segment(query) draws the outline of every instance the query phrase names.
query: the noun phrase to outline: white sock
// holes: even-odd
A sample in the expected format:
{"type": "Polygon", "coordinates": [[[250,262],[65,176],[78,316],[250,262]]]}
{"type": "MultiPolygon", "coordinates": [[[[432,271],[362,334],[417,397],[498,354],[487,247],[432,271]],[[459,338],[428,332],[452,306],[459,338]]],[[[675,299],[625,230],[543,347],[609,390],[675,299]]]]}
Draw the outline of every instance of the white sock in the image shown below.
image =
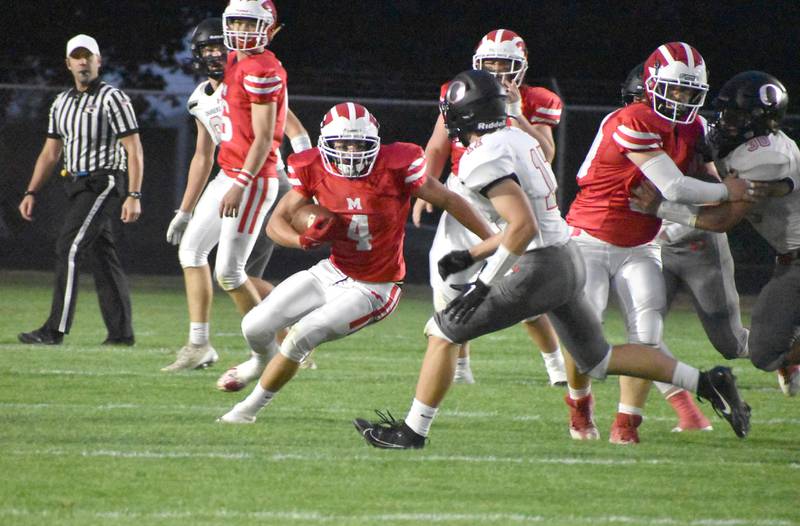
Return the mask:
{"type": "Polygon", "coordinates": [[[255,414],[271,402],[276,393],[271,391],[265,390],[258,381],[253,390],[239,405],[243,409],[253,414],[255,414]]]}
{"type": "Polygon", "coordinates": [[[438,409],[426,405],[415,398],[409,411],[405,419],[405,423],[414,431],[423,437],[427,437],[433,420],[437,413],[438,409]]]}
{"type": "Polygon", "coordinates": [[[591,384],[585,388],[581,389],[575,389],[568,385],[568,392],[571,399],[576,400],[583,398],[591,394],[591,384]]]}
{"type": "Polygon", "coordinates": [[[682,362],[678,361],[673,374],[672,384],[676,386],[681,387],[693,393],[696,393],[699,379],[699,370],[682,362]]]}
{"type": "Polygon", "coordinates": [[[468,369],[470,366],[470,357],[468,356],[466,357],[459,357],[457,360],[457,368],[461,369],[466,368],[468,369]]]}
{"type": "Polygon", "coordinates": [[[206,345],[209,341],[209,322],[190,322],[189,342],[194,345],[206,345]]]}
{"type": "Polygon", "coordinates": [[[559,347],[554,351],[549,353],[541,351],[541,354],[543,359],[548,365],[552,366],[556,366],[561,365],[562,370],[564,362],[560,347],[559,347]]]}
{"type": "Polygon", "coordinates": [[[634,415],[642,416],[643,412],[643,408],[628,405],[620,403],[618,405],[618,412],[620,413],[634,415]]]}

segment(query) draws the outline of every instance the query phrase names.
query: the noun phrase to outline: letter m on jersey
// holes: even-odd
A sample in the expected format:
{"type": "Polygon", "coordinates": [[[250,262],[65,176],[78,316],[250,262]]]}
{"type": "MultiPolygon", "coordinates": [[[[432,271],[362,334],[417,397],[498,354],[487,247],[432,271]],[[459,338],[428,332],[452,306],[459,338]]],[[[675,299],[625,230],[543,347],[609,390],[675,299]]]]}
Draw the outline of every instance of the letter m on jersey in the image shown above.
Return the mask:
{"type": "Polygon", "coordinates": [[[347,200],[348,210],[362,210],[362,205],[360,199],[361,198],[352,198],[348,197],[346,198],[347,200]]]}

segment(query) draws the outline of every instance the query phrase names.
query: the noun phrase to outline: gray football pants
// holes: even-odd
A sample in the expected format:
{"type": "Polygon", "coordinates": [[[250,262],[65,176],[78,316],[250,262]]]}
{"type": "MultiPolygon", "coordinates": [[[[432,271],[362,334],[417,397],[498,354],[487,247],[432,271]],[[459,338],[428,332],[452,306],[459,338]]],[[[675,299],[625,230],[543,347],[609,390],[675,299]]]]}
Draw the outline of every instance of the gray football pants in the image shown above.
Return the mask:
{"type": "Polygon", "coordinates": [[[800,330],[800,259],[796,259],[789,265],[776,264],[773,276],[760,293],[752,313],[750,340],[750,353],[752,363],[761,370],[772,371],[788,365],[784,360],[800,330]]]}
{"type": "Polygon", "coordinates": [[[433,318],[443,334],[454,343],[461,343],[506,328],[532,316],[547,313],[563,346],[572,356],[581,372],[586,373],[602,362],[611,348],[604,337],[600,320],[585,295],[584,288],[586,278],[584,261],[575,243],[571,240],[563,246],[552,246],[527,252],[518,259],[513,271],[492,287],[486,298],[466,324],[455,323],[442,311],[436,313],[433,318]]]}
{"type": "Polygon", "coordinates": [[[696,312],[709,339],[716,350],[727,359],[743,358],[748,356],[748,330],[742,326],[739,299],[734,280],[734,264],[728,243],[727,235],[723,233],[702,232],[692,238],[669,245],[662,245],[661,253],[666,291],[666,311],[662,314],[665,318],[678,291],[683,287],[690,295],[696,312]]]}

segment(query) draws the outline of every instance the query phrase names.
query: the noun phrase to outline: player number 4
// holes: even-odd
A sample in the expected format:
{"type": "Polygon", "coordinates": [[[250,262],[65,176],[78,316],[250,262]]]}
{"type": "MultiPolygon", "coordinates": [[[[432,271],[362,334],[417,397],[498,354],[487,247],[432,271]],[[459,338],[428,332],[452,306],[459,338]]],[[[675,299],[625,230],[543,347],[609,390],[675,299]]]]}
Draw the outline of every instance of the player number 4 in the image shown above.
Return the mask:
{"type": "Polygon", "coordinates": [[[348,238],[349,238],[357,242],[357,251],[369,251],[372,249],[371,240],[372,237],[369,231],[368,216],[361,214],[357,214],[352,216],[348,229],[348,238]]]}

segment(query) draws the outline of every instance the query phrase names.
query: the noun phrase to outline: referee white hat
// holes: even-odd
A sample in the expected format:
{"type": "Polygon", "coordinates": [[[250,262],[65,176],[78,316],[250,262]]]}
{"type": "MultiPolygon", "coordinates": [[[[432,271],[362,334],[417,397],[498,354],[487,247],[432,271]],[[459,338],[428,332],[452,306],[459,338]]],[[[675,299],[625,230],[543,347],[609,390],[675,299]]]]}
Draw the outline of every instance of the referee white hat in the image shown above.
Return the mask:
{"type": "Polygon", "coordinates": [[[93,54],[99,56],[100,54],[99,47],[96,40],[90,36],[83,34],[79,34],[68,40],[66,47],[66,55],[70,56],[72,52],[79,48],[85,48],[93,54]]]}

